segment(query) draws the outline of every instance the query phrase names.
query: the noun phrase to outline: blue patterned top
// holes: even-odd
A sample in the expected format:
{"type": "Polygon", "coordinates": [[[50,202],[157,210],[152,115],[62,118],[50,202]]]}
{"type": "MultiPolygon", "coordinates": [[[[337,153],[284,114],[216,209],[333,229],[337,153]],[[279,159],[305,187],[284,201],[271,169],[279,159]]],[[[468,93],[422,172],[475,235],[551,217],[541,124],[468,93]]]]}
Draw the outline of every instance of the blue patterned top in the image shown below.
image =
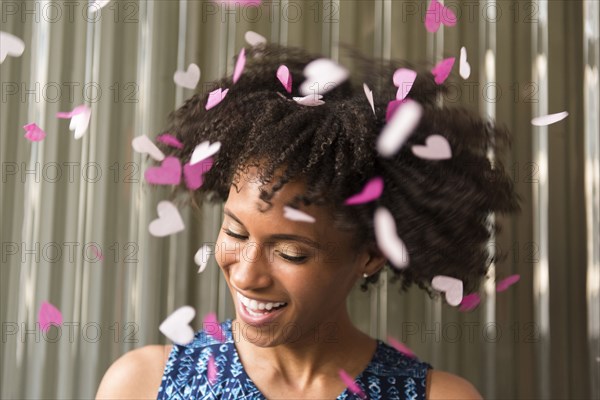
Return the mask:
{"type": "MultiPolygon", "coordinates": [[[[229,319],[220,324],[226,339],[223,344],[202,330],[196,332],[194,340],[186,346],[174,344],[165,368],[158,394],[158,400],[191,400],[195,399],[212,400],[266,399],[246,373],[236,350],[231,329],[233,320],[229,319]],[[212,353],[217,371],[217,379],[213,385],[209,383],[207,373],[208,360],[212,353]]],[[[427,370],[433,367],[429,364],[407,356],[380,340],[377,340],[377,346],[374,356],[366,368],[358,376],[355,381],[366,395],[368,399],[402,400],[406,399],[417,400],[425,400],[425,395],[427,370]]],[[[346,388],[335,400],[358,399],[361,398],[346,388]]]]}

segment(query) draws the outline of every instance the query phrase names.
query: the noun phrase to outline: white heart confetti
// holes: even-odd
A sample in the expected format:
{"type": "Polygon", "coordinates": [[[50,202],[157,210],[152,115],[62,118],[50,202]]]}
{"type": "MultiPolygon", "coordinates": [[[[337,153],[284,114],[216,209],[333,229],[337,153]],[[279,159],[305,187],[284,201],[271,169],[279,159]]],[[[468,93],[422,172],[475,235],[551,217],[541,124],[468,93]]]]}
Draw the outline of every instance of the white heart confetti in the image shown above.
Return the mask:
{"type": "Polygon", "coordinates": [[[69,129],[74,132],[74,139],[80,139],[87,130],[89,125],[91,114],[91,109],[86,105],[81,105],[76,107],[70,112],[60,112],[56,114],[58,118],[71,118],[69,129]]]}
{"type": "Polygon", "coordinates": [[[321,58],[308,63],[305,67],[303,72],[306,78],[306,79],[300,86],[299,91],[302,96],[306,96],[310,94],[318,94],[323,95],[345,81],[349,75],[349,71],[345,68],[334,61],[326,58],[321,58]]]}
{"type": "Polygon", "coordinates": [[[564,119],[569,115],[568,112],[564,111],[559,113],[551,114],[533,118],[531,121],[532,125],[539,126],[546,126],[560,121],[564,119]]]}
{"type": "Polygon", "coordinates": [[[182,231],[185,227],[182,219],[175,205],[169,201],[160,201],[157,207],[157,211],[159,218],[151,222],[149,226],[149,231],[153,236],[160,237],[167,236],[182,231]]]}
{"type": "Polygon", "coordinates": [[[467,55],[466,48],[463,46],[460,51],[459,69],[459,73],[461,77],[465,80],[469,78],[471,71],[471,69],[470,65],[467,60],[467,55]]]}
{"type": "Polygon", "coordinates": [[[200,267],[197,272],[202,273],[205,269],[207,265],[208,261],[209,258],[212,253],[210,246],[205,244],[197,251],[194,257],[194,260],[196,264],[200,267]]]}
{"type": "Polygon", "coordinates": [[[445,292],[446,301],[452,306],[456,306],[460,304],[462,300],[463,296],[463,282],[459,279],[447,276],[441,275],[437,275],[432,279],[431,283],[433,288],[441,292],[445,292]]]}
{"type": "Polygon", "coordinates": [[[415,145],[411,147],[412,152],[417,156],[424,159],[438,160],[451,158],[452,156],[451,148],[446,138],[440,135],[431,135],[426,138],[426,145],[415,145]]]}
{"type": "Polygon", "coordinates": [[[376,116],[375,111],[373,96],[373,92],[370,89],[366,83],[363,83],[363,87],[365,94],[374,113],[376,116]]]}
{"type": "Polygon", "coordinates": [[[194,319],[196,312],[191,306],[183,306],[175,311],[160,324],[159,329],[165,336],[178,345],[188,345],[194,338],[194,331],[189,324],[194,319]]]}
{"type": "Polygon", "coordinates": [[[395,154],[417,126],[421,118],[422,112],[422,106],[416,101],[409,99],[405,99],[405,102],[399,106],[397,111],[393,115],[390,121],[386,124],[378,138],[377,143],[377,149],[380,154],[385,157],[389,157],[395,154]]]}
{"type": "Polygon", "coordinates": [[[158,161],[164,160],[165,156],[157,146],[145,135],[140,136],[136,137],[132,140],[132,146],[135,151],[144,154],[148,154],[154,159],[158,161]]]}
{"type": "Polygon", "coordinates": [[[18,57],[22,55],[24,51],[25,47],[23,40],[11,34],[6,32],[0,31],[0,64],[3,63],[7,56],[18,57]]]}
{"type": "Polygon", "coordinates": [[[306,106],[318,106],[326,103],[320,99],[324,98],[323,97],[322,95],[306,95],[308,96],[300,97],[293,97],[293,100],[297,102],[299,104],[306,106]]]}
{"type": "Polygon", "coordinates": [[[204,141],[196,146],[192,154],[190,161],[190,165],[193,165],[212,156],[213,155],[218,152],[222,144],[218,141],[211,144],[209,141],[204,141]]]}
{"type": "Polygon", "coordinates": [[[267,39],[263,36],[253,31],[247,31],[245,34],[245,39],[248,44],[254,47],[256,46],[263,45],[267,43],[267,39]]]}
{"type": "Polygon", "coordinates": [[[383,207],[379,207],[375,212],[374,221],[374,225],[377,244],[380,249],[396,268],[401,269],[407,267],[409,262],[408,252],[404,243],[397,235],[396,225],[392,215],[389,210],[383,207]]]}
{"type": "Polygon", "coordinates": [[[173,78],[174,82],[179,86],[190,89],[195,89],[200,79],[201,73],[200,69],[197,64],[191,63],[188,67],[186,71],[176,71],[173,78]]]}
{"type": "Polygon", "coordinates": [[[301,211],[294,208],[288,206],[284,206],[284,217],[290,220],[297,221],[313,223],[316,221],[315,218],[301,211]]]}

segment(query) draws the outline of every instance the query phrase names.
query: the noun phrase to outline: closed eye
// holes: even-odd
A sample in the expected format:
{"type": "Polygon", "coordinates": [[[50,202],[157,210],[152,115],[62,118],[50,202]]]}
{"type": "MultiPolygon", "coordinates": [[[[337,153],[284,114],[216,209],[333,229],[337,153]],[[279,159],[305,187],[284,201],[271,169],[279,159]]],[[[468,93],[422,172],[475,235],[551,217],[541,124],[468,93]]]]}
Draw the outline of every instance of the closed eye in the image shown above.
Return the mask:
{"type": "MultiPolygon", "coordinates": [[[[295,257],[287,255],[283,253],[279,252],[282,258],[288,261],[295,263],[301,263],[307,259],[309,257],[305,256],[301,256],[295,257]]],[[[222,231],[229,236],[235,238],[235,239],[244,240],[248,239],[248,237],[234,233],[226,228],[223,228],[222,231]]]]}

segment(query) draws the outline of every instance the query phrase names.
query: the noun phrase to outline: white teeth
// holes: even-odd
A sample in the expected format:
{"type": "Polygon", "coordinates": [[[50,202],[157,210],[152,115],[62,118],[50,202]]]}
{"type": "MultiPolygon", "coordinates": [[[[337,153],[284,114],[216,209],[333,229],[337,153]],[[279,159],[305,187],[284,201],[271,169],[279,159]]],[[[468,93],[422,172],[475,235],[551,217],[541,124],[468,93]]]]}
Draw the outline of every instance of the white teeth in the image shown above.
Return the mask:
{"type": "MultiPolygon", "coordinates": [[[[287,304],[288,303],[282,302],[274,302],[264,303],[256,301],[257,300],[250,299],[242,295],[238,292],[236,292],[238,298],[240,302],[244,304],[248,310],[255,310],[253,311],[266,310],[270,311],[273,307],[274,308],[287,304]]],[[[262,315],[261,313],[256,315],[262,315]]]]}

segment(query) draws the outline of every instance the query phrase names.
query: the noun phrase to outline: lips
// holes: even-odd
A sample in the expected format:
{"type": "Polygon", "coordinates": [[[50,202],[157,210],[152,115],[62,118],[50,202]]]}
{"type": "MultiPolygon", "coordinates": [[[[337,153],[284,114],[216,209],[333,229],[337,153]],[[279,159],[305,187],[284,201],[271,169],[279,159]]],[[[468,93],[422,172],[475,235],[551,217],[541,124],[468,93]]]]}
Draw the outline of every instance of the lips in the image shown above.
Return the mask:
{"type": "Polygon", "coordinates": [[[245,323],[258,327],[266,324],[271,322],[284,312],[287,306],[287,304],[271,310],[267,312],[263,311],[262,310],[261,315],[253,315],[248,309],[242,302],[238,300],[237,304],[240,317],[245,323]]]}

